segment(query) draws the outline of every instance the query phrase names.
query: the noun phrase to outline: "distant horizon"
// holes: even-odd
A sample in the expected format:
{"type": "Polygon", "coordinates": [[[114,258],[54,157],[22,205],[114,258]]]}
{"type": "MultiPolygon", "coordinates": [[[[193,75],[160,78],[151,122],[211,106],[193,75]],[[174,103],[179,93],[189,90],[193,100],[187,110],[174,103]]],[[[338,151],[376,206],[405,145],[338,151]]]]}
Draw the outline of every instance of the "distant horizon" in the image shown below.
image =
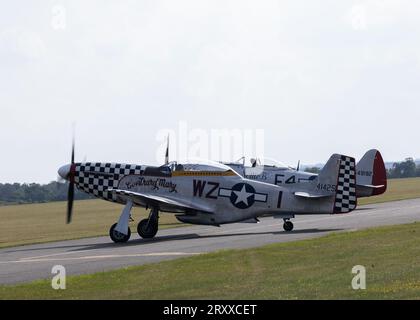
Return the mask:
{"type": "MultiPolygon", "coordinates": [[[[54,182],[60,182],[58,179],[58,174],[56,180],[51,180],[47,182],[43,182],[31,181],[30,182],[26,181],[15,181],[11,182],[7,181],[0,181],[0,184],[12,184],[16,183],[21,184],[36,184],[45,185],[54,182]]],[[[302,163],[300,164],[302,168],[310,168],[314,167],[321,168],[325,165],[325,163],[319,162],[320,163],[308,164],[302,163]]],[[[411,157],[407,157],[407,158],[397,161],[384,161],[386,169],[389,169],[389,165],[402,162],[406,159],[411,157]]],[[[413,158],[415,163],[418,165],[420,164],[420,158],[413,158]]],[[[286,164],[289,165],[293,168],[297,167],[295,166],[290,164],[286,164]]],[[[89,162],[98,162],[96,161],[86,161],[89,162]]],[[[298,162],[297,160],[296,164],[296,166],[298,162]]],[[[123,162],[127,164],[129,163],[125,162],[123,162]]]]}

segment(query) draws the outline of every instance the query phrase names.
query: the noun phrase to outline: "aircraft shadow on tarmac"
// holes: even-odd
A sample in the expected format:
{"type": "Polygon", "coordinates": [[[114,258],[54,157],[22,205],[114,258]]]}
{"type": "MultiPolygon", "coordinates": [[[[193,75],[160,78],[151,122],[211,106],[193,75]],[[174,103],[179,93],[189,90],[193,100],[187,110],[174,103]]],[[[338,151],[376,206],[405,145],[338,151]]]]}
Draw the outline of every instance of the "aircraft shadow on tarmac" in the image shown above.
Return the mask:
{"type": "Polygon", "coordinates": [[[76,248],[73,250],[69,250],[75,252],[89,250],[113,248],[144,245],[169,241],[180,240],[203,239],[219,238],[228,237],[262,235],[277,235],[284,236],[296,234],[307,234],[314,233],[312,234],[343,231],[344,229],[333,228],[327,229],[322,229],[313,228],[307,229],[295,230],[287,233],[283,231],[267,232],[236,233],[226,234],[216,234],[200,235],[195,233],[178,235],[157,236],[153,239],[134,239],[124,244],[118,244],[111,242],[95,244],[68,245],[37,248],[6,251],[9,253],[16,252],[35,251],[53,249],[67,249],[76,248]]]}

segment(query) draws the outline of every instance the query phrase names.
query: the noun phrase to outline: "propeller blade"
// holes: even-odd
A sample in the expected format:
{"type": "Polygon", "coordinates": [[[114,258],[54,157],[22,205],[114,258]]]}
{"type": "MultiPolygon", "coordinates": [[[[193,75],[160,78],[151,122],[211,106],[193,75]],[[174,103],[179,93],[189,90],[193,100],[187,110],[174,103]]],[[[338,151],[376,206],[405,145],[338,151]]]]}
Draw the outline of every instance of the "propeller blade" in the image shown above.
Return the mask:
{"type": "Polygon", "coordinates": [[[72,215],[74,198],[74,182],[70,180],[68,192],[67,212],[67,224],[70,224],[72,219],[72,215]]]}
{"type": "Polygon", "coordinates": [[[295,170],[300,171],[300,159],[298,162],[297,169],[295,170]]]}
{"type": "Polygon", "coordinates": [[[73,136],[72,147],[72,151],[71,160],[71,164],[74,164],[75,152],[75,140],[73,136]]]}
{"type": "Polygon", "coordinates": [[[71,223],[72,217],[73,206],[74,198],[74,181],[75,169],[75,165],[74,160],[75,162],[75,139],[73,134],[72,148],[71,161],[71,166],[69,174],[69,184],[67,202],[67,224],[71,223]]]}

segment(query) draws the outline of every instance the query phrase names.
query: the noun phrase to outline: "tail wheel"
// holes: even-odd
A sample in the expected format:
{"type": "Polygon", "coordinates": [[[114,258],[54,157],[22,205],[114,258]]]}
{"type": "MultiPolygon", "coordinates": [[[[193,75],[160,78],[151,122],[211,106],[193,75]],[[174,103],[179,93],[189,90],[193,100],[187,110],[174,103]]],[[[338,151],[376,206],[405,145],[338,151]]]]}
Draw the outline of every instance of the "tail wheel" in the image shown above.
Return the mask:
{"type": "Polygon", "coordinates": [[[152,219],[149,222],[149,219],[145,219],[140,221],[137,227],[137,231],[140,236],[141,237],[147,239],[154,238],[158,231],[158,223],[152,219]]]}
{"type": "Polygon", "coordinates": [[[285,221],[283,227],[285,231],[289,232],[293,230],[294,226],[292,222],[290,221],[285,221]]]}
{"type": "Polygon", "coordinates": [[[129,240],[131,236],[131,231],[129,227],[128,230],[128,234],[126,235],[115,230],[117,223],[116,223],[110,228],[109,235],[113,242],[118,243],[125,243],[129,240]]]}

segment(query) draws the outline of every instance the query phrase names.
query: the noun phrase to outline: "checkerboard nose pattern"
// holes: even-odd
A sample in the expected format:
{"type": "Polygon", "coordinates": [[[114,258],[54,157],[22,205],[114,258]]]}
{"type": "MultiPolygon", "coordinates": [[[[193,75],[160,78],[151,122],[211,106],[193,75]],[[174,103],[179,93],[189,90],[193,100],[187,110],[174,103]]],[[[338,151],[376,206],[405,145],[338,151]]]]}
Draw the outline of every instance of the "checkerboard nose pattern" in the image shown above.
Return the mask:
{"type": "Polygon", "coordinates": [[[138,165],[128,164],[102,163],[76,163],[76,170],[75,183],[79,189],[96,197],[112,201],[116,201],[116,196],[107,190],[111,188],[118,188],[119,180],[126,175],[139,175],[144,171],[142,167],[138,165]]]}
{"type": "Polygon", "coordinates": [[[340,156],[339,172],[336,196],[335,200],[334,209],[334,213],[338,214],[343,213],[347,213],[352,211],[356,209],[357,205],[356,188],[356,163],[354,158],[346,156],[340,156]]]}

